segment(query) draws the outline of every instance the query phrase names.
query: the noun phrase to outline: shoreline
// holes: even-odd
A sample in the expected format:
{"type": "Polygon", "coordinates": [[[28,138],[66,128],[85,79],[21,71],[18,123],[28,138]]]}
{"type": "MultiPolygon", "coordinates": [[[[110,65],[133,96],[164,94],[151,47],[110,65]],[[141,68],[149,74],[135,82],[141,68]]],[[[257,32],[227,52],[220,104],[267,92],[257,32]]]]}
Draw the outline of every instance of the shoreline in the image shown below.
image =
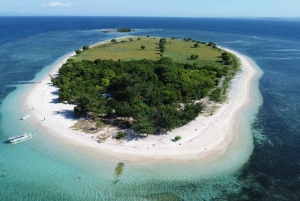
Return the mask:
{"type": "MultiPolygon", "coordinates": [[[[237,118],[242,110],[251,102],[250,91],[252,82],[254,82],[254,78],[258,73],[252,65],[250,61],[242,55],[226,48],[221,48],[236,55],[240,61],[241,65],[241,70],[231,81],[228,94],[228,98],[212,116],[205,117],[200,115],[193,121],[184,126],[177,128],[165,135],[153,136],[149,135],[146,139],[133,140],[121,143],[111,139],[101,143],[96,142],[89,134],[83,134],[83,132],[73,130],[70,128],[77,120],[73,114],[74,105],[58,103],[57,87],[53,86],[48,75],[43,78],[40,83],[35,84],[26,95],[24,105],[25,111],[33,115],[28,121],[32,123],[61,141],[74,147],[81,153],[93,151],[93,155],[108,160],[122,161],[137,164],[143,164],[167,162],[167,163],[188,162],[196,161],[205,163],[209,161],[214,160],[226,155],[237,141],[240,136],[240,128],[241,123],[237,118]],[[171,141],[176,135],[180,135],[182,139],[176,142],[171,141]]],[[[51,69],[51,75],[55,74],[63,63],[76,53],[70,53],[51,69]]],[[[111,40],[105,40],[92,45],[91,47],[108,42],[111,40]]],[[[248,122],[249,126],[252,122],[248,122]]]]}

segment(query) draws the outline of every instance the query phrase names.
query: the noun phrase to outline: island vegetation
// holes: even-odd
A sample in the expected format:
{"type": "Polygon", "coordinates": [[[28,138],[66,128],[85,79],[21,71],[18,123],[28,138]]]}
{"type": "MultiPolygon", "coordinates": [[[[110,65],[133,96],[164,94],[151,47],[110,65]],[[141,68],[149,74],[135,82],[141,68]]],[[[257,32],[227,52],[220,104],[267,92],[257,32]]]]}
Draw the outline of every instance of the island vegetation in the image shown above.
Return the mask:
{"type": "Polygon", "coordinates": [[[101,31],[104,33],[118,32],[122,33],[123,32],[130,32],[134,31],[134,29],[128,28],[119,28],[117,29],[108,29],[101,31]]]}
{"type": "MultiPolygon", "coordinates": [[[[59,70],[59,75],[51,78],[52,84],[59,86],[59,101],[75,104],[74,113],[78,116],[93,118],[96,122],[115,119],[122,120],[122,125],[131,128],[139,134],[153,134],[171,130],[186,124],[196,118],[205,107],[199,100],[206,97],[218,102],[224,99],[229,82],[239,69],[238,61],[235,56],[218,48],[213,42],[207,43],[196,41],[189,38],[185,40],[160,38],[142,37],[135,38],[131,37],[124,40],[112,39],[110,43],[100,45],[93,48],[86,46],[80,53],[66,62],[59,70]]],[[[117,137],[121,138],[126,135],[120,131],[117,137]]],[[[181,140],[178,136],[175,140],[181,140]]]]}
{"type": "Polygon", "coordinates": [[[130,28],[121,28],[117,29],[117,32],[131,32],[133,30],[130,28]]]}

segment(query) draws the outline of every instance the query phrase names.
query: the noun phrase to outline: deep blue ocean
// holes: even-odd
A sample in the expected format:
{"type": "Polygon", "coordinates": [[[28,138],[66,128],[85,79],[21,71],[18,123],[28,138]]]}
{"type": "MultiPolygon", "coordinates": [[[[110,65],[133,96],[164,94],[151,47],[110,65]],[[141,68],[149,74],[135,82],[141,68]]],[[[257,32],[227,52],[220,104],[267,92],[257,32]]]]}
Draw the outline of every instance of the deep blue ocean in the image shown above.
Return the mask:
{"type": "MultiPolygon", "coordinates": [[[[300,54],[300,19],[274,19],[187,18],[98,17],[0,17],[0,174],[0,200],[191,200],[300,200],[300,54]],[[212,41],[219,45],[239,52],[253,59],[264,73],[258,85],[263,98],[263,103],[255,117],[252,127],[254,139],[254,149],[249,161],[238,170],[232,173],[216,175],[207,178],[196,175],[188,178],[156,176],[151,167],[126,167],[118,184],[113,182],[114,165],[76,154],[76,150],[66,149],[46,139],[37,136],[32,140],[13,146],[4,142],[9,136],[18,134],[32,127],[17,119],[16,115],[21,116],[19,105],[22,100],[19,95],[41,76],[61,57],[75,50],[100,41],[128,35],[119,33],[103,33],[102,29],[114,29],[128,27],[135,29],[130,35],[142,36],[144,35],[183,38],[188,38],[208,42],[212,41]]],[[[185,175],[182,171],[177,175],[185,175]]]]}

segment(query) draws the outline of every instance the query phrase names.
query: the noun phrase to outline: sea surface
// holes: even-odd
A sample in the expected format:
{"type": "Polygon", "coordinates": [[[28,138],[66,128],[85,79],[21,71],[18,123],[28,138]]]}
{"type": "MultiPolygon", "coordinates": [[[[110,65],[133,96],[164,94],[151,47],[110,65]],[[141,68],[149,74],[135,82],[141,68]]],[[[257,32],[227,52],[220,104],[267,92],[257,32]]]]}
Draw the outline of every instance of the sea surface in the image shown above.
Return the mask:
{"type": "Polygon", "coordinates": [[[203,18],[158,18],[114,17],[0,17],[0,200],[152,200],[300,200],[300,54],[300,19],[279,19],[275,18],[257,19],[203,18]],[[188,38],[208,42],[212,41],[219,45],[239,52],[253,59],[264,73],[259,82],[259,87],[263,102],[258,111],[253,114],[251,128],[254,140],[254,149],[249,159],[242,165],[236,168],[227,168],[235,165],[228,162],[227,167],[221,165],[218,169],[198,167],[196,163],[187,167],[181,164],[166,165],[134,166],[125,164],[122,174],[118,178],[114,173],[116,164],[98,160],[92,153],[88,156],[77,152],[76,148],[41,134],[42,130],[37,129],[26,121],[19,120],[24,114],[22,103],[25,93],[67,54],[86,45],[91,45],[97,42],[127,35],[120,33],[103,33],[102,29],[115,29],[129,26],[136,30],[129,35],[143,36],[144,35],[183,38],[188,38]],[[33,131],[34,136],[31,140],[15,145],[5,143],[8,137],[19,134],[25,131],[33,131]]]}

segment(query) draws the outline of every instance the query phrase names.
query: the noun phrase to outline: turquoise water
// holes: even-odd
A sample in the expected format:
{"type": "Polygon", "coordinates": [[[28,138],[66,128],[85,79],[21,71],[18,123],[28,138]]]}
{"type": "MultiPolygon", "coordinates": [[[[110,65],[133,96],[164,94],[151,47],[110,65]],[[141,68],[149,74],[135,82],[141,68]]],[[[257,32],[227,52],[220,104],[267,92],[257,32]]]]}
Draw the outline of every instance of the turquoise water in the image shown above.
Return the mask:
{"type": "MultiPolygon", "coordinates": [[[[299,196],[299,152],[298,148],[299,138],[299,93],[294,86],[299,86],[299,66],[300,61],[299,38],[300,23],[298,21],[249,19],[144,18],[9,18],[1,17],[0,22],[0,52],[1,56],[0,61],[0,104],[0,140],[4,142],[9,136],[19,134],[25,131],[34,131],[34,136],[31,140],[15,145],[0,143],[0,200],[297,200],[299,196]],[[127,27],[138,29],[132,35],[148,35],[183,38],[188,37],[207,42],[213,41],[220,45],[240,52],[252,58],[264,72],[259,84],[263,99],[263,105],[257,110],[250,110],[241,116],[243,135],[237,145],[228,154],[217,161],[203,165],[195,162],[190,164],[162,164],[143,166],[134,166],[126,164],[119,179],[113,174],[118,161],[106,162],[95,157],[92,153],[58,140],[42,129],[29,124],[29,121],[18,120],[25,114],[21,104],[26,92],[33,84],[23,82],[36,82],[46,75],[53,66],[68,53],[83,46],[125,35],[116,33],[104,34],[100,29],[127,27]],[[253,137],[249,135],[250,129],[254,136],[254,148],[252,143],[253,137]],[[249,122],[253,122],[251,128],[245,127],[249,122]]],[[[260,103],[262,99],[256,88],[252,98],[260,103]]]]}
{"type": "MultiPolygon", "coordinates": [[[[125,164],[124,170],[120,178],[116,178],[114,174],[114,170],[116,163],[112,163],[99,160],[95,157],[88,156],[66,143],[62,142],[58,142],[48,133],[29,124],[29,121],[21,121],[17,118],[23,116],[23,110],[20,103],[24,94],[32,86],[28,85],[21,85],[14,92],[9,94],[3,102],[1,110],[5,117],[1,122],[1,127],[4,133],[9,133],[13,130],[14,133],[21,133],[25,130],[34,132],[34,139],[15,145],[1,143],[1,150],[5,151],[0,154],[6,157],[0,159],[6,162],[0,165],[4,176],[3,181],[5,187],[1,193],[4,200],[20,200],[21,196],[23,200],[48,199],[59,200],[80,200],[84,199],[93,200],[114,200],[118,199],[123,200],[166,199],[197,199],[204,196],[208,198],[217,194],[221,195],[224,188],[237,183],[236,178],[232,176],[237,172],[248,157],[252,150],[252,138],[250,134],[243,136],[248,138],[243,140],[235,150],[245,151],[246,153],[236,152],[226,155],[222,158],[214,163],[209,163],[204,166],[195,162],[189,165],[183,164],[166,164],[142,166],[133,166],[125,164]],[[220,190],[216,191],[215,186],[219,186],[220,190]],[[17,124],[18,128],[12,129],[17,124]],[[238,163],[237,158],[242,160],[238,163]],[[28,187],[30,189],[28,194],[27,191],[28,187]],[[250,147],[248,150],[245,145],[250,147]]],[[[37,75],[33,82],[37,81],[44,76],[47,75],[49,70],[59,62],[59,60],[47,67],[37,75]]],[[[246,122],[248,123],[252,114],[244,117],[246,122]]]]}

